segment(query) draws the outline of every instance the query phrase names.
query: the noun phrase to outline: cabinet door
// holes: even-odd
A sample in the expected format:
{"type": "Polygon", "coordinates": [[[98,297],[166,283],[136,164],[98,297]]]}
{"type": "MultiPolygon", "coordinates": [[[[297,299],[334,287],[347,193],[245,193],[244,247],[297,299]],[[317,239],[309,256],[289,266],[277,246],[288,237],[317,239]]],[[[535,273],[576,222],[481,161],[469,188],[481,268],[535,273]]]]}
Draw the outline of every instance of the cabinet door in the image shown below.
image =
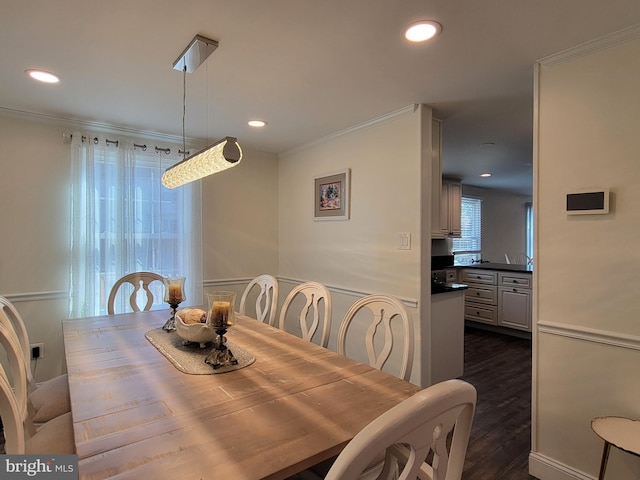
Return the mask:
{"type": "Polygon", "coordinates": [[[449,182],[443,181],[441,187],[440,217],[440,230],[443,237],[449,237],[450,233],[450,211],[449,204],[450,186],[449,182]]]}
{"type": "Polygon", "coordinates": [[[498,303],[498,325],[527,331],[531,331],[531,290],[518,288],[500,287],[498,289],[499,298],[498,303]]]}
{"type": "Polygon", "coordinates": [[[431,157],[432,172],[431,197],[431,238],[444,238],[441,228],[441,210],[442,173],[441,154],[441,122],[437,120],[433,119],[431,129],[431,140],[432,144],[431,157]]]}
{"type": "Polygon", "coordinates": [[[449,212],[449,233],[450,237],[461,238],[461,209],[462,187],[460,182],[451,182],[448,187],[449,193],[449,204],[448,208],[449,212]]]}

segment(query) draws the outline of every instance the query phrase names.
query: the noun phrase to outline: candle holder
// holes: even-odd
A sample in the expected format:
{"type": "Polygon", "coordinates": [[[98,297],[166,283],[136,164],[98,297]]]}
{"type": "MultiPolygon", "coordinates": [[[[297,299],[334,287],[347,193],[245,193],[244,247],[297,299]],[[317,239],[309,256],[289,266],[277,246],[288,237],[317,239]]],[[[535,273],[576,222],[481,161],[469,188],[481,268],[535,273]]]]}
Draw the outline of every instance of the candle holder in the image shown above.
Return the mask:
{"type": "Polygon", "coordinates": [[[176,330],[176,322],[175,315],[179,304],[186,300],[186,296],[184,290],[185,277],[171,277],[163,279],[163,281],[165,288],[164,302],[168,303],[171,309],[171,316],[163,326],[163,330],[170,332],[176,330]]]}
{"type": "Polygon", "coordinates": [[[209,310],[207,318],[207,322],[215,331],[217,336],[214,342],[214,346],[211,352],[205,359],[205,363],[209,364],[215,369],[230,365],[237,365],[238,361],[230,350],[225,344],[227,340],[225,336],[227,329],[235,324],[235,303],[236,293],[229,291],[221,291],[207,294],[209,306],[209,310]]]}

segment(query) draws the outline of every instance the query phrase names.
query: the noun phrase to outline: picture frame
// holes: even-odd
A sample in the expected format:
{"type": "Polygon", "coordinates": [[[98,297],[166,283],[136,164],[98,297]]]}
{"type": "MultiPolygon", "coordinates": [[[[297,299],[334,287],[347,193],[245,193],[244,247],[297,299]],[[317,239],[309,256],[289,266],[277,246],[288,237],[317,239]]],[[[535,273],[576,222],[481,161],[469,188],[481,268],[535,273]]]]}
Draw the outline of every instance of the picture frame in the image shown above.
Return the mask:
{"type": "Polygon", "coordinates": [[[350,213],[350,169],[347,168],[336,171],[314,176],[314,220],[318,221],[329,220],[348,220],[350,213]]]}

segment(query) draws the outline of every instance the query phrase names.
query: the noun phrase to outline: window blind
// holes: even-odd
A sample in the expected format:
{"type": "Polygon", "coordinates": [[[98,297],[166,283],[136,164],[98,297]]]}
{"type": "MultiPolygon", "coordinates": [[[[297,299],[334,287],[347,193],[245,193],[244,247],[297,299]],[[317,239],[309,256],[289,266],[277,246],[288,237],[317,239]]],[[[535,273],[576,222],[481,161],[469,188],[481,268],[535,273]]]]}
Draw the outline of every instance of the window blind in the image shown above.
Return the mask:
{"type": "Polygon", "coordinates": [[[473,260],[477,260],[481,258],[482,240],[482,199],[467,197],[462,197],[461,208],[461,238],[454,238],[452,251],[456,254],[456,263],[469,263],[473,260]]]}

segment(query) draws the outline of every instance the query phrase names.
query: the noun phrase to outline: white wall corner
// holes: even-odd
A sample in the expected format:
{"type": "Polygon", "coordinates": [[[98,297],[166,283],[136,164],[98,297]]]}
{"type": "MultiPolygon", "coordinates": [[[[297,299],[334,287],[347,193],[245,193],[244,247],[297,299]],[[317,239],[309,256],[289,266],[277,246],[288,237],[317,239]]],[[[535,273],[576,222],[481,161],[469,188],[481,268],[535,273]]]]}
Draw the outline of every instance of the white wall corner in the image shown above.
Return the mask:
{"type": "Polygon", "coordinates": [[[596,480],[596,478],[583,472],[574,469],[558,461],[537,452],[531,452],[529,456],[529,474],[541,480],[596,480]]]}

